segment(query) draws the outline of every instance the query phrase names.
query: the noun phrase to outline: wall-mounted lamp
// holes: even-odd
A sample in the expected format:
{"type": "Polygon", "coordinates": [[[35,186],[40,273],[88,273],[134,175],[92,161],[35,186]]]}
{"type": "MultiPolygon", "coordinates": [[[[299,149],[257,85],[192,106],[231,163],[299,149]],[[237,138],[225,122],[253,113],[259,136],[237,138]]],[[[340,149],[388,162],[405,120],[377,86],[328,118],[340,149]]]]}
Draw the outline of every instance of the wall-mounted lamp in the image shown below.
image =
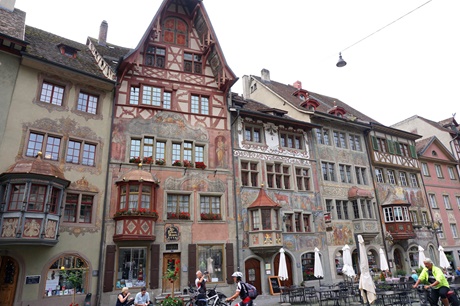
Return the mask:
{"type": "Polygon", "coordinates": [[[65,268],[66,267],[62,266],[61,265],[60,270],[65,270],[65,268]]]}
{"type": "Polygon", "coordinates": [[[442,221],[440,220],[436,220],[438,221],[433,222],[433,227],[431,231],[435,234],[439,234],[443,232],[442,229],[442,221]]]}

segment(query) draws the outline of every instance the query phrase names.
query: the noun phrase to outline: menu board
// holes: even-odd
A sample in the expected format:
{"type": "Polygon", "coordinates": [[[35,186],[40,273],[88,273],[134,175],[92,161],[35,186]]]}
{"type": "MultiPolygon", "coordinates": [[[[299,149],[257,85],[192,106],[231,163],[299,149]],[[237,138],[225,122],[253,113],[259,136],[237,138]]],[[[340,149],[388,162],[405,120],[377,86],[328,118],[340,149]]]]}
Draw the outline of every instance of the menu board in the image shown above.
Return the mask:
{"type": "Polygon", "coordinates": [[[281,286],[280,282],[279,277],[275,276],[269,276],[269,280],[270,294],[273,295],[279,295],[281,292],[281,286]]]}

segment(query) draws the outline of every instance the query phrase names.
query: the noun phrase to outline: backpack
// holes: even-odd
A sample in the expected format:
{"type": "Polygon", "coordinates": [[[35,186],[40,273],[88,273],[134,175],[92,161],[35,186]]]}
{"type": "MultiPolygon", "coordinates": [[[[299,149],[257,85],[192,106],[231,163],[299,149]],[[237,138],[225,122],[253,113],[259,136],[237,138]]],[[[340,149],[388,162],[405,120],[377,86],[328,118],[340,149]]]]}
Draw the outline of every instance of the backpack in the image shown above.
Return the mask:
{"type": "Polygon", "coordinates": [[[256,287],[251,284],[247,283],[244,283],[244,284],[246,288],[247,295],[253,300],[257,298],[258,294],[256,287]]]}

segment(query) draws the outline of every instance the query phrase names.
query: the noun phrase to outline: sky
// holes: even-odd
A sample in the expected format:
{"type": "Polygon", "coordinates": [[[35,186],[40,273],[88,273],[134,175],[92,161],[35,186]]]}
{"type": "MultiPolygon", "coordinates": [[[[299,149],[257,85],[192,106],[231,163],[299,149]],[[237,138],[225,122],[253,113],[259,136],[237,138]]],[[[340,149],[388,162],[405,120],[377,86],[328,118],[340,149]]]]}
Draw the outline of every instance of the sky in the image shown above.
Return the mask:
{"type": "MultiPolygon", "coordinates": [[[[455,114],[458,122],[460,117],[459,96],[456,91],[460,84],[460,0],[454,0],[274,0],[202,0],[209,16],[228,65],[240,80],[245,75],[260,76],[262,69],[268,69],[272,80],[286,84],[301,80],[303,89],[338,99],[346,103],[382,124],[391,125],[415,115],[435,121],[445,120],[455,114]],[[336,68],[339,51],[347,63],[346,67],[336,68]]],[[[26,12],[26,24],[84,44],[88,36],[97,38],[101,21],[106,20],[109,26],[107,42],[129,48],[136,47],[161,4],[162,0],[80,0],[72,3],[60,0],[16,0],[15,7],[26,12]]],[[[239,80],[232,88],[233,92],[242,93],[242,84],[239,80]]]]}

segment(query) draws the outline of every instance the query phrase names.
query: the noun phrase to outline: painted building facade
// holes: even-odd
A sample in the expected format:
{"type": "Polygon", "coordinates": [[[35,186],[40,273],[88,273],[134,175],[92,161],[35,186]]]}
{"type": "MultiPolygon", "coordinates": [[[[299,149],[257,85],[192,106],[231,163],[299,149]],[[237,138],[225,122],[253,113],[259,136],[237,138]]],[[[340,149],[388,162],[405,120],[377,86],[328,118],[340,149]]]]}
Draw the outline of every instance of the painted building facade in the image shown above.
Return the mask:
{"type": "MultiPolygon", "coordinates": [[[[228,114],[228,99],[231,86],[237,79],[227,65],[202,1],[164,0],[138,45],[119,61],[116,72],[117,82],[111,141],[108,200],[105,218],[106,224],[102,304],[114,304],[121,287],[128,286],[134,292],[146,285],[152,296],[182,291],[189,283],[194,284],[196,270],[209,271],[208,286],[218,285],[224,289],[232,280],[236,240],[234,199],[230,141],[230,122],[228,114]],[[178,278],[174,283],[162,277],[169,270],[178,269],[178,278]]],[[[96,56],[109,65],[110,49],[93,43],[96,56]]]]}
{"type": "Polygon", "coordinates": [[[322,249],[326,247],[325,227],[322,208],[318,200],[318,187],[316,183],[316,165],[311,155],[312,147],[311,130],[315,125],[292,119],[286,110],[268,107],[261,103],[233,95],[233,157],[235,166],[236,194],[238,209],[238,227],[241,234],[242,246],[240,250],[241,266],[246,281],[251,283],[264,293],[270,294],[269,277],[278,275],[280,256],[280,249],[284,247],[289,278],[281,283],[286,286],[299,285],[304,279],[317,281],[313,275],[314,261],[314,248],[318,247],[322,249]]]}
{"type": "Polygon", "coordinates": [[[437,260],[437,242],[436,237],[432,230],[432,219],[421,174],[420,163],[416,152],[415,141],[421,137],[415,134],[373,123],[367,137],[374,176],[374,180],[377,204],[379,208],[380,218],[384,233],[384,246],[387,253],[391,272],[395,275],[408,275],[411,269],[417,268],[418,264],[417,258],[418,246],[423,248],[427,257],[437,260]]]}
{"type": "Polygon", "coordinates": [[[0,31],[10,42],[10,48],[1,48],[2,69],[7,68],[9,73],[1,73],[2,83],[2,101],[0,155],[0,263],[0,292],[4,305],[31,305],[70,304],[75,293],[77,303],[82,304],[88,292],[93,294],[92,301],[96,300],[99,278],[102,224],[110,131],[114,81],[106,78],[99,70],[86,46],[24,24],[25,13],[13,7],[14,1],[10,2],[9,10],[0,9],[2,21],[0,31]],[[78,275],[78,281],[73,284],[70,280],[70,275],[78,275]],[[8,30],[12,28],[19,29],[14,36],[8,30]]]}
{"type": "MultiPolygon", "coordinates": [[[[317,126],[308,132],[312,140],[310,144],[315,176],[313,178],[317,186],[316,193],[317,209],[321,211],[317,216],[318,223],[326,225],[320,229],[325,237],[321,243],[300,246],[299,251],[304,252],[311,251],[315,246],[320,249],[326,280],[335,281],[343,280],[341,268],[343,264],[342,249],[347,244],[352,250],[355,272],[358,272],[358,256],[356,239],[357,235],[362,235],[366,241],[370,263],[376,272],[379,267],[379,250],[382,246],[383,240],[374,190],[365,133],[369,128],[369,123],[372,119],[364,115],[337,99],[313,93],[303,89],[300,81],[287,85],[271,80],[269,70],[263,69],[260,77],[254,76],[243,76],[244,96],[261,102],[268,107],[281,107],[289,112],[289,116],[304,122],[310,122],[317,126]]],[[[295,282],[307,281],[311,279],[309,271],[303,271],[293,277],[295,282]]],[[[295,259],[303,262],[304,258],[300,257],[295,259]]],[[[284,244],[285,249],[289,250],[289,245],[284,244]]],[[[291,265],[296,268],[296,261],[291,265]]]]}

